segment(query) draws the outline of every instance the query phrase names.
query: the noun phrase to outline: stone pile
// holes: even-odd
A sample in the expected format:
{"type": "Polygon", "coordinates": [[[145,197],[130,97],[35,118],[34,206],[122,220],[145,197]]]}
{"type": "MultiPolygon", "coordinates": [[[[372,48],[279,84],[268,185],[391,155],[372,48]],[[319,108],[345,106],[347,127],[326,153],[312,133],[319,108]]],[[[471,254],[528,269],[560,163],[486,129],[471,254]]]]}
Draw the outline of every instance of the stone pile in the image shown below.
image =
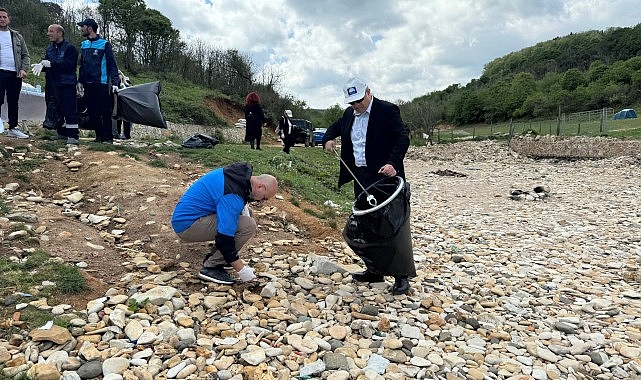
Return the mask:
{"type": "MultiPolygon", "coordinates": [[[[255,258],[252,263],[260,274],[258,282],[228,286],[202,283],[200,292],[185,292],[185,285],[200,283],[188,263],[181,263],[176,271],[146,271],[157,262],[153,254],[133,252],[127,265],[132,271],[103,296],[89,302],[84,310],[74,310],[64,305],[47,305],[45,300],[32,301],[32,306],[47,309],[69,321],[69,328],[52,327],[15,335],[0,344],[0,362],[6,375],[28,372],[37,379],[291,379],[573,379],[641,379],[641,297],[638,268],[641,252],[640,167],[633,157],[621,157],[598,161],[531,160],[510,151],[496,142],[473,142],[410,149],[405,167],[412,187],[412,235],[417,272],[409,295],[391,296],[390,283],[356,284],[349,274],[359,261],[343,242],[329,239],[315,241],[324,251],[300,254],[290,249],[309,242],[295,235],[289,240],[255,242],[248,248],[255,258]],[[553,190],[545,202],[505,202],[505,190],[543,186],[553,190]],[[466,176],[439,176],[431,173],[445,166],[466,176]]],[[[2,199],[7,203],[22,190],[3,186],[2,199]]],[[[1,230],[8,230],[9,220],[0,220],[1,230]]]]}

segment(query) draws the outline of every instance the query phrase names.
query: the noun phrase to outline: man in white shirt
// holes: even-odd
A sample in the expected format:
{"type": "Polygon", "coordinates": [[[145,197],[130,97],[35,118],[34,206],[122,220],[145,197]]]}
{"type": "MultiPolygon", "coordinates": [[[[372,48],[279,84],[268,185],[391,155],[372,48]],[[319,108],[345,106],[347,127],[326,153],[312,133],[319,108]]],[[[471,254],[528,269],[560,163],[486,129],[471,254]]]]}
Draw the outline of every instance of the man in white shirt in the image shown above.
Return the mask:
{"type": "Polygon", "coordinates": [[[22,85],[22,80],[26,77],[30,62],[30,56],[24,39],[19,32],[9,28],[10,20],[8,12],[5,8],[0,8],[0,108],[4,102],[5,94],[7,100],[8,128],[7,135],[12,137],[21,138],[28,138],[29,136],[17,129],[18,119],[19,98],[22,85]]]}
{"type": "MultiPolygon", "coordinates": [[[[335,139],[340,137],[342,146],[340,153],[341,160],[338,183],[339,187],[353,180],[355,199],[371,185],[384,178],[397,176],[405,179],[405,173],[403,161],[409,146],[409,136],[397,105],[374,97],[365,81],[357,77],[353,77],[344,84],[343,90],[345,103],[349,104],[339,119],[327,129],[322,141],[325,151],[334,151],[336,147],[335,139]]],[[[400,246],[398,251],[390,252],[385,260],[365,261],[367,271],[358,273],[352,273],[353,280],[360,282],[383,282],[385,276],[394,276],[395,280],[392,290],[393,295],[406,294],[409,290],[409,277],[417,276],[411,246],[407,250],[400,246]],[[388,265],[389,260],[396,261],[395,266],[388,265]]],[[[350,246],[362,258],[366,256],[371,259],[371,248],[360,249],[350,246]]]]}

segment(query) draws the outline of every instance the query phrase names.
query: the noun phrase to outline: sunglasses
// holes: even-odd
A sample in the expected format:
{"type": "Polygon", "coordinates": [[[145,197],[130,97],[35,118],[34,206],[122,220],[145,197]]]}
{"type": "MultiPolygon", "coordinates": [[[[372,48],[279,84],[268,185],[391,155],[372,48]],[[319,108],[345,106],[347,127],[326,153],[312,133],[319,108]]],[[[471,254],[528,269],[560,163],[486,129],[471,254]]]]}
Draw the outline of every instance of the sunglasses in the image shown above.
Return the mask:
{"type": "Polygon", "coordinates": [[[365,97],[364,95],[364,97],[358,100],[347,103],[350,105],[353,105],[358,104],[364,101],[365,97]]]}

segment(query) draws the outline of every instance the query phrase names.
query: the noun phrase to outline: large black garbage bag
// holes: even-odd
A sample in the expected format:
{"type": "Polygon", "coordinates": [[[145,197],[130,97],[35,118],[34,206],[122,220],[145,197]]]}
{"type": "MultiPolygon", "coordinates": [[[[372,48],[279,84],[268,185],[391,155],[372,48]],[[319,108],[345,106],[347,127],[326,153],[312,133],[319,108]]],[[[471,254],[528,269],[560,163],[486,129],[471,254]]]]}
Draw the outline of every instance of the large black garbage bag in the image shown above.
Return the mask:
{"type": "Polygon", "coordinates": [[[352,212],[343,231],[343,237],[348,245],[363,261],[369,270],[377,274],[395,276],[416,276],[416,271],[413,256],[410,223],[410,185],[400,177],[388,177],[380,180],[370,186],[360,194],[354,203],[352,212]],[[368,195],[373,196],[376,201],[374,207],[368,200],[368,195]]]}
{"type": "Polygon", "coordinates": [[[45,114],[45,118],[42,125],[45,129],[54,130],[60,127],[64,124],[64,119],[61,110],[58,109],[57,104],[55,84],[54,86],[51,81],[47,81],[45,85],[45,94],[44,94],[46,109],[45,114]]]}
{"type": "Polygon", "coordinates": [[[131,122],[133,123],[166,129],[167,125],[161,111],[159,95],[161,90],[160,82],[157,81],[128,87],[117,91],[114,95],[114,103],[112,113],[113,118],[131,122]]]}

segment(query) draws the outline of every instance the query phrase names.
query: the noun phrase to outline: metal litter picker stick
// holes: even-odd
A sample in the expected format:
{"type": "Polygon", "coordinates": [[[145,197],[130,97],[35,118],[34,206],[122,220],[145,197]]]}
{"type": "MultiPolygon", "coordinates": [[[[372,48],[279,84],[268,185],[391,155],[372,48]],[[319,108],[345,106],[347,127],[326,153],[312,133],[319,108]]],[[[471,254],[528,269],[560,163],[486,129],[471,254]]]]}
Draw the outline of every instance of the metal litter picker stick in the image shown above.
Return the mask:
{"type": "Polygon", "coordinates": [[[371,194],[369,194],[365,188],[356,177],[354,174],[342,159],[340,156],[339,152],[335,149],[334,148],[334,152],[341,162],[352,176],[354,180],[363,190],[367,195],[366,199],[369,205],[373,207],[377,206],[378,203],[375,197],[371,194]]]}

